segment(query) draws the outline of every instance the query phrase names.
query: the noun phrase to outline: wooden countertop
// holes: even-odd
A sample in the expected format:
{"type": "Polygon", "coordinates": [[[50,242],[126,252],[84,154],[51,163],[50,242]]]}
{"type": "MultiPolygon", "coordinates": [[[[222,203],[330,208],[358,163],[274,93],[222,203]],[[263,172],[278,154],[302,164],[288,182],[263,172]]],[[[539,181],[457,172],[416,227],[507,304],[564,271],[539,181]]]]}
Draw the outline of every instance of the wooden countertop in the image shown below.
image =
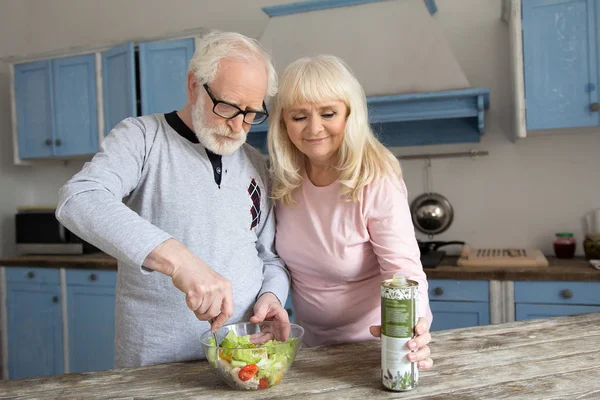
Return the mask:
{"type": "MultiPolygon", "coordinates": [[[[550,265],[546,268],[530,267],[460,267],[456,266],[457,257],[446,257],[438,267],[425,269],[428,279],[484,280],[541,281],[600,281],[600,271],[594,269],[582,256],[567,260],[548,257],[550,265]]],[[[37,267],[98,269],[113,270],[117,269],[116,259],[103,253],[93,253],[82,255],[35,255],[6,258],[0,258],[0,266],[14,266],[37,267]]]]}
{"type": "Polygon", "coordinates": [[[117,270],[117,260],[109,255],[99,252],[80,255],[33,255],[19,256],[7,258],[0,258],[0,266],[42,267],[55,268],[70,268],[93,269],[117,270]]]}
{"type": "Polygon", "coordinates": [[[484,280],[519,281],[600,281],[600,271],[593,268],[586,259],[582,257],[578,257],[571,259],[558,259],[554,257],[548,257],[549,267],[460,267],[456,266],[457,257],[446,257],[438,268],[425,268],[428,279],[484,280]]]}
{"type": "Polygon", "coordinates": [[[409,392],[393,392],[385,390],[380,383],[380,342],[375,340],[366,342],[300,350],[296,360],[280,384],[268,389],[242,393],[225,386],[206,361],[166,364],[157,366],[7,381],[2,383],[2,396],[9,398],[30,399],[83,398],[90,399],[111,398],[210,399],[214,398],[227,399],[380,399],[388,398],[449,400],[454,399],[548,399],[599,398],[600,391],[600,312],[575,316],[533,320],[444,331],[434,333],[431,347],[435,365],[431,371],[421,373],[419,387],[409,392]]]}

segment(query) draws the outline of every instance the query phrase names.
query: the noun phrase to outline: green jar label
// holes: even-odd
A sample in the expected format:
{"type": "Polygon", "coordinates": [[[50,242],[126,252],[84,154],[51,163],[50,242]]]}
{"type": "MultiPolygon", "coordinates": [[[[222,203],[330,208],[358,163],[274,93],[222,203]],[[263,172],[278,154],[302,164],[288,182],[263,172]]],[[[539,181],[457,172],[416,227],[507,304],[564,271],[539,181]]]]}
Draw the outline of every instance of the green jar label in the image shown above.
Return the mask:
{"type": "Polygon", "coordinates": [[[382,298],[381,310],[382,312],[382,333],[388,337],[403,338],[411,338],[412,336],[413,322],[415,319],[413,314],[414,312],[412,305],[414,301],[408,300],[397,300],[385,298],[382,298]]]}

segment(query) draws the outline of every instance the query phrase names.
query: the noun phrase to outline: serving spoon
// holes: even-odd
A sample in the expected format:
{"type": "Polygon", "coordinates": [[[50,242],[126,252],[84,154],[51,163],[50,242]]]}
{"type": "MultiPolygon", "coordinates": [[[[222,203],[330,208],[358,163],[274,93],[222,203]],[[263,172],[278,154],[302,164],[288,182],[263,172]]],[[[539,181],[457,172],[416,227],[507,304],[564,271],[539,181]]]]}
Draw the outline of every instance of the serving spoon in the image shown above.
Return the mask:
{"type": "MultiPolygon", "coordinates": [[[[217,339],[216,332],[212,332],[213,337],[215,341],[215,346],[218,347],[219,347],[219,343],[217,339]]],[[[212,329],[213,322],[214,324],[214,319],[209,319],[208,321],[210,324],[212,329]]]]}

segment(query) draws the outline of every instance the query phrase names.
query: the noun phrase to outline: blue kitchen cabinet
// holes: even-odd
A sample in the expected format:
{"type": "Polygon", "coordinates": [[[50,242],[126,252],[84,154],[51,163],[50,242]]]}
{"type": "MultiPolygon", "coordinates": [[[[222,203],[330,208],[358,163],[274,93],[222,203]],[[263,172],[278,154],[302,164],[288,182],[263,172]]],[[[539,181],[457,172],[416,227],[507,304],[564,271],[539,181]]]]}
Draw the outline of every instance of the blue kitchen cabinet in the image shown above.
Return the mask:
{"type": "Polygon", "coordinates": [[[536,130],[558,128],[600,126],[598,96],[598,38],[600,34],[598,23],[598,7],[597,0],[522,0],[522,11],[524,72],[526,109],[526,124],[528,130],[536,130]]]}
{"type": "Polygon", "coordinates": [[[431,326],[431,331],[461,328],[482,325],[486,325],[490,323],[489,289],[489,281],[484,281],[428,280],[429,287],[428,294],[433,317],[433,322],[431,326]]]}
{"type": "Polygon", "coordinates": [[[187,70],[195,48],[195,38],[138,43],[127,42],[102,52],[23,63],[13,64],[14,111],[16,115],[16,130],[18,158],[23,160],[40,158],[77,156],[97,153],[99,146],[99,134],[98,107],[102,110],[103,136],[123,120],[143,114],[164,113],[183,108],[187,100],[187,70]],[[97,56],[101,63],[101,79],[96,67],[97,56]],[[101,82],[100,94],[96,88],[97,82],[101,82]],[[99,93],[102,100],[98,105],[99,93]]]}
{"type": "Polygon", "coordinates": [[[514,283],[515,313],[515,320],[523,320],[580,314],[594,312],[600,312],[600,282],[526,282],[522,281],[514,283]]]}
{"type": "Polygon", "coordinates": [[[188,97],[187,90],[187,75],[188,65],[193,55],[195,46],[194,38],[176,40],[139,43],[139,61],[141,104],[141,111],[143,115],[158,113],[166,113],[180,109],[185,105],[188,97]]]}
{"type": "Polygon", "coordinates": [[[14,65],[14,79],[15,103],[18,131],[17,142],[20,158],[50,157],[53,153],[53,133],[52,84],[50,60],[14,65]]]}
{"type": "Polygon", "coordinates": [[[98,151],[98,133],[97,110],[96,75],[95,54],[89,54],[80,56],[56,59],[52,61],[54,96],[54,118],[55,122],[54,143],[54,156],[66,156],[92,154],[98,151]]]}
{"type": "Polygon", "coordinates": [[[136,76],[135,51],[133,42],[129,42],[102,52],[102,75],[103,95],[104,135],[108,134],[119,122],[128,117],[137,117],[136,76]]]}
{"type": "Polygon", "coordinates": [[[114,335],[116,271],[72,270],[66,271],[68,313],[69,367],[69,372],[82,372],[112,369],[114,365],[114,335]]]}
{"type": "Polygon", "coordinates": [[[98,148],[98,134],[95,54],[61,58],[14,65],[14,86],[19,158],[24,159],[57,156],[69,156],[95,153],[98,148]]]}
{"type": "Polygon", "coordinates": [[[8,363],[9,379],[13,379],[60,374],[64,373],[63,362],[63,342],[62,305],[59,271],[55,269],[14,267],[5,269],[6,277],[6,297],[8,357],[8,363]]]}

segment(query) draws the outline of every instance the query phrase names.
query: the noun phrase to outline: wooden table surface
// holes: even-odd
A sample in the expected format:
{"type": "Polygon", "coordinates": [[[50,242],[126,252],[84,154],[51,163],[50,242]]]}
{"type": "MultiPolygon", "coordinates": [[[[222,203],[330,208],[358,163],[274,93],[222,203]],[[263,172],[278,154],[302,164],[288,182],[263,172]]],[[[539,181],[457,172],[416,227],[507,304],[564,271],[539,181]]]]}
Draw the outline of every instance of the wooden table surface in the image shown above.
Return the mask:
{"type": "MultiPolygon", "coordinates": [[[[573,259],[557,259],[553,257],[547,257],[550,265],[544,268],[534,267],[458,267],[456,264],[458,257],[447,256],[437,268],[425,268],[428,279],[482,280],[521,281],[600,281],[600,270],[595,269],[582,257],[577,257],[573,259]]],[[[34,267],[91,269],[115,270],[118,266],[115,258],[103,253],[93,253],[82,255],[35,255],[0,258],[0,266],[9,267],[13,266],[34,267]]]]}
{"type": "Polygon", "coordinates": [[[431,345],[435,364],[432,370],[421,374],[419,388],[409,392],[393,392],[385,390],[380,383],[380,344],[377,340],[353,344],[301,349],[292,367],[278,385],[266,390],[242,392],[231,389],[222,383],[206,361],[167,364],[156,366],[0,382],[0,398],[21,399],[153,399],[322,399],[384,399],[388,398],[444,400],[499,399],[600,399],[600,312],[584,315],[525,321],[436,332],[431,345]]]}

